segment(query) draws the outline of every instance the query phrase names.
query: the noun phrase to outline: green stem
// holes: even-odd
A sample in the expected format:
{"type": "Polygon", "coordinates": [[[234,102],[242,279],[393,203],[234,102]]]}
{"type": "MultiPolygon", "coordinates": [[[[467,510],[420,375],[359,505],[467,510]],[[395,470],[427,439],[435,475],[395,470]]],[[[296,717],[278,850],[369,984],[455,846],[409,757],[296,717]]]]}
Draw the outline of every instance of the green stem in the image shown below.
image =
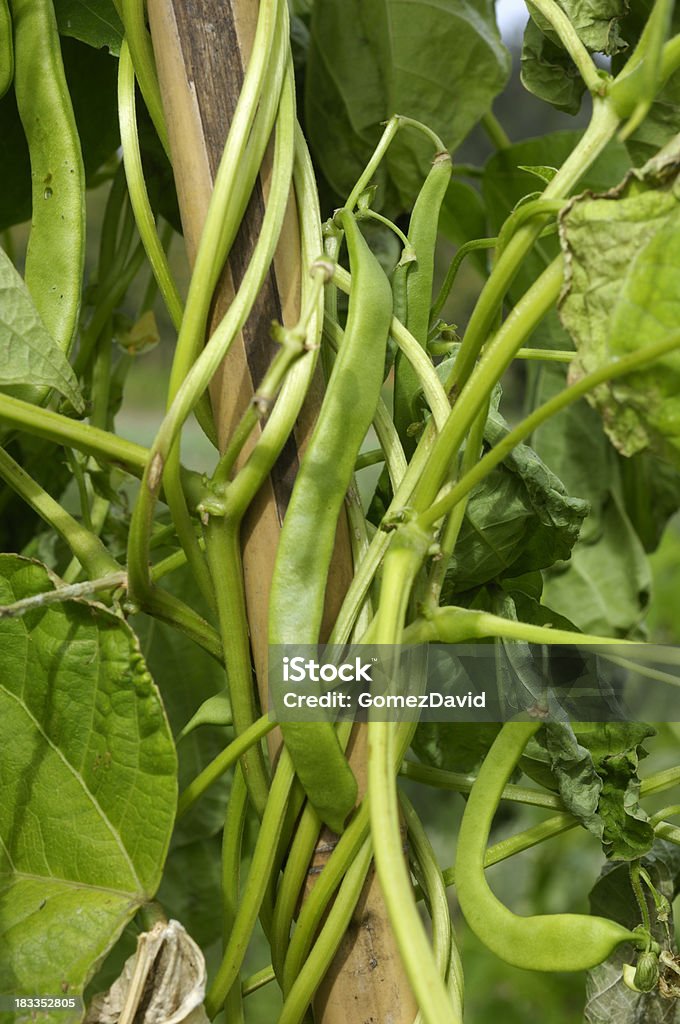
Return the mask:
{"type": "MultiPolygon", "coordinates": [[[[287,6],[279,0],[266,0],[260,7],[253,49],[216,177],[194,267],[170,376],[167,416],[171,418],[181,393],[186,396],[189,406],[171,429],[175,434],[164,457],[163,478],[167,498],[180,541],[205,600],[213,607],[215,601],[210,575],[195,537],[180,480],[180,450],[176,436],[190,410],[198,405],[217,366],[206,354],[215,344],[244,292],[248,296],[243,318],[236,330],[241,329],[260,289],[266,268],[261,266],[260,242],[264,239],[268,268],[280,230],[292,172],[294,119],[291,75],[286,65],[287,6]],[[200,357],[196,358],[205,334],[214,288],[243,216],[258,173],[277,110],[279,111],[270,197],[261,235],[235,301],[200,357]],[[198,368],[201,361],[211,367],[210,373],[197,372],[188,387],[190,373],[198,368]],[[252,280],[251,267],[258,279],[257,290],[249,294],[246,279],[252,280]],[[274,224],[277,233],[272,245],[265,225],[267,221],[274,224]],[[268,217],[269,207],[273,208],[274,218],[268,217]]],[[[138,584],[136,560],[130,577],[134,587],[138,584]]],[[[233,335],[223,340],[226,349],[233,340],[233,335]]]]}
{"type": "Polygon", "coordinates": [[[671,804],[667,807],[662,807],[661,811],[656,811],[656,813],[651,815],[649,819],[649,824],[653,827],[666,818],[675,818],[680,812],[680,804],[671,804]]]}
{"type": "MultiPolygon", "coordinates": [[[[256,708],[243,575],[239,524],[226,519],[210,517],[205,528],[205,545],[218,614],[233,719],[237,737],[244,735],[256,725],[256,708]]],[[[244,777],[251,800],[259,817],[263,816],[269,793],[269,781],[261,746],[248,744],[242,762],[244,777]]]]}
{"type": "Polygon", "coordinates": [[[376,865],[388,913],[406,972],[424,1020],[428,1024],[451,1024],[462,1019],[452,1004],[445,985],[440,976],[414,899],[410,877],[403,855],[394,771],[394,723],[372,721],[369,725],[369,789],[371,829],[376,865]]]}
{"type": "Polygon", "coordinates": [[[177,820],[183,817],[190,809],[218,779],[228,771],[248,750],[255,745],[276,726],[276,722],[264,714],[239,735],[206,766],[189,784],[180,795],[178,803],[177,820]]]}
{"type": "Polygon", "coordinates": [[[289,993],[304,964],[325,911],[329,903],[351,864],[366,840],[370,828],[368,805],[364,801],[340,838],[302,906],[296,926],[285,957],[282,988],[285,996],[289,993]]]}
{"type": "MultiPolygon", "coordinates": [[[[308,331],[308,350],[292,367],[285,380],[277,401],[245,463],[228,486],[223,500],[225,516],[231,518],[234,523],[240,523],[247,509],[275,463],[294,427],[315,371],[321,334],[323,311],[323,296],[319,295],[316,312],[308,331]]],[[[304,138],[298,125],[295,135],[294,185],[298,211],[301,242],[301,266],[309,266],[316,257],[322,246],[318,197],[312,164],[304,138]]],[[[303,308],[307,306],[309,292],[315,287],[310,275],[303,274],[301,304],[303,308]]]]}
{"type": "MultiPolygon", "coordinates": [[[[577,826],[578,822],[574,816],[565,812],[557,815],[493,845],[487,849],[485,857],[485,866],[489,867],[569,830],[577,826]]],[[[680,780],[677,776],[672,782],[667,778],[668,772],[659,772],[641,782],[641,796],[660,791],[658,787],[667,788],[680,780]]],[[[666,822],[660,822],[655,825],[655,835],[680,845],[680,829],[666,822]]],[[[442,872],[447,886],[455,884],[455,866],[442,872]]],[[[679,769],[671,769],[672,773],[679,769]]]]}
{"type": "Polygon", "coordinates": [[[393,221],[369,207],[365,208],[360,207],[357,212],[356,217],[357,220],[370,220],[386,227],[394,233],[397,238],[402,244],[403,250],[407,253],[412,253],[411,259],[415,259],[415,253],[406,235],[393,221]]]}
{"type": "Polygon", "coordinates": [[[152,587],[138,604],[132,603],[132,610],[139,610],[170,625],[182,632],[214,658],[219,664],[224,665],[224,658],[219,635],[216,630],[184,602],[158,587],[152,587]]]}
{"type": "Polygon", "coordinates": [[[641,795],[650,795],[661,792],[680,784],[680,766],[674,766],[674,767],[660,771],[642,780],[641,787],[641,795]]]}
{"type": "MultiPolygon", "coordinates": [[[[432,938],[433,956],[441,977],[445,980],[450,958],[451,946],[451,924],[445,885],[441,871],[428,837],[413,806],[404,793],[399,793],[399,800],[402,813],[406,824],[409,844],[416,865],[416,874],[425,893],[432,922],[432,938]]],[[[462,1002],[457,1008],[458,1015],[462,1018],[462,1002]]]]}
{"type": "MultiPolygon", "coordinates": [[[[469,378],[455,401],[453,408],[434,445],[430,458],[416,487],[412,501],[414,508],[421,513],[432,505],[465,436],[476,417],[487,401],[494,387],[512,361],[521,344],[552,307],[558,296],[562,285],[563,271],[562,257],[557,257],[531,286],[503,323],[487,347],[474,372],[469,378]]],[[[503,255],[508,253],[514,244],[511,240],[503,255]]]]}
{"type": "Polygon", "coordinates": [[[629,863],[629,877],[634,896],[641,916],[641,922],[645,930],[650,936],[651,942],[651,922],[648,907],[640,877],[640,861],[638,860],[629,863]]]}
{"type": "MultiPolygon", "coordinates": [[[[469,793],[475,781],[475,776],[440,769],[406,760],[401,765],[399,774],[405,778],[431,786],[463,793],[469,793]]],[[[553,794],[509,783],[504,789],[501,799],[516,803],[548,809],[559,810],[563,808],[562,801],[553,794]]]]}
{"type": "Polygon", "coordinates": [[[661,838],[680,846],[680,828],[667,822],[660,822],[654,827],[655,834],[661,838]]]}
{"type": "MultiPolygon", "coordinates": [[[[420,517],[420,523],[424,529],[432,527],[440,517],[446,514],[483,479],[520,443],[548,419],[603,383],[624,376],[649,364],[680,347],[680,331],[676,331],[662,341],[650,344],[594,371],[568,387],[535,410],[510,432],[489,452],[442,498],[433,504],[420,517]]],[[[495,343],[489,350],[489,356],[495,347],[495,343]]],[[[478,379],[476,374],[470,383],[478,379]]],[[[482,369],[484,358],[479,364],[482,369]]]]}
{"type": "MultiPolygon", "coordinates": [[[[248,802],[247,789],[240,766],[235,773],[229,799],[223,835],[221,867],[222,871],[223,937],[223,945],[227,943],[235,921],[240,897],[240,880],[243,836],[248,802]]],[[[243,1003],[243,990],[237,978],[225,999],[225,1016],[230,1024],[244,1024],[243,1003]]]]}
{"type": "Polygon", "coordinates": [[[572,350],[556,350],[529,348],[520,348],[514,358],[530,360],[565,363],[569,363],[575,358],[575,352],[572,350]]]}
{"type": "Polygon", "coordinates": [[[512,143],[504,128],[490,109],[482,117],[480,122],[490,140],[497,150],[509,149],[512,143]]]}
{"type": "MultiPolygon", "coordinates": [[[[488,847],[484,860],[485,867],[490,867],[567,831],[577,826],[578,822],[571,814],[563,813],[554,816],[539,824],[488,847]]],[[[455,865],[442,873],[446,886],[455,884],[455,865]]]]}
{"type": "Polygon", "coordinates": [[[449,296],[460,268],[466,256],[473,252],[481,250],[487,250],[495,247],[498,243],[498,237],[472,239],[459,247],[450,264],[440,290],[431,308],[430,320],[431,324],[440,313],[449,296]]]}
{"type": "MultiPolygon", "coordinates": [[[[519,269],[522,261],[543,229],[542,223],[523,225],[511,239],[488,279],[480,295],[467,327],[463,343],[447,384],[447,390],[459,390],[470,375],[473,366],[492,328],[506,292],[519,269]]],[[[588,168],[613,136],[618,126],[619,118],[606,101],[595,98],[592,119],[582,138],[542,194],[544,199],[566,198],[588,168]]]]}
{"type": "Polygon", "coordinates": [[[436,609],[427,619],[420,619],[408,626],[404,633],[403,641],[406,645],[430,642],[457,643],[491,637],[496,637],[536,644],[627,645],[636,646],[636,642],[618,638],[604,637],[506,619],[486,612],[449,606],[436,609]]]}
{"type": "MultiPolygon", "coordinates": [[[[143,594],[148,588],[148,548],[155,504],[159,493],[165,467],[183,425],[199,397],[204,391],[251,311],[271,263],[280,233],[287,204],[293,157],[292,142],[294,119],[292,80],[289,72],[287,85],[282,94],[279,124],[277,128],[271,191],[256,246],[240,287],[227,313],[182,382],[154,440],[133,514],[128,543],[128,563],[131,592],[135,595],[143,594]]],[[[195,268],[192,280],[198,277],[195,268]]],[[[186,542],[192,544],[187,535],[186,542]]]]}
{"type": "Polygon", "coordinates": [[[308,869],[321,831],[321,820],[312,805],[307,802],[295,831],[294,838],[287,857],[284,873],[278,888],[271,929],[270,942],[272,961],[279,982],[284,990],[283,979],[284,964],[289,947],[291,927],[297,905],[303,891],[308,869]]]}
{"type": "MultiPolygon", "coordinates": [[[[0,419],[34,436],[40,437],[59,445],[72,447],[99,460],[119,466],[134,477],[141,478],[149,459],[149,450],[140,445],[122,438],[111,432],[77,421],[51,410],[40,407],[8,395],[0,394],[0,419]]],[[[201,474],[182,468],[182,478],[185,490],[189,499],[196,502],[204,491],[201,474]]]]}
{"type": "Polygon", "coordinates": [[[124,39],[120,50],[118,84],[118,106],[123,160],[130,198],[138,230],[158,286],[175,329],[179,330],[183,313],[183,305],[171,273],[167,259],[157,231],[146,187],[139,143],[135,103],[135,75],[128,42],[124,39]]]}
{"type": "MultiPolygon", "coordinates": [[[[454,551],[464,520],[468,499],[464,497],[453,509],[445,525],[440,542],[439,551],[431,569],[424,604],[424,614],[426,615],[438,607],[442,589],[449,563],[454,551]]],[[[483,447],[484,435],[489,408],[488,400],[483,406],[473,423],[467,438],[461,462],[460,475],[464,475],[471,470],[478,461],[483,447]]]]}
{"type": "Polygon", "coordinates": [[[253,48],[216,176],[208,210],[196,257],[172,367],[168,398],[168,405],[175,398],[203,344],[215,285],[234,240],[257,176],[281,97],[285,62],[284,42],[287,36],[287,6],[280,0],[264,0],[260,5],[253,48]],[[254,125],[261,99],[262,111],[256,132],[254,125]],[[253,131],[254,145],[248,149],[248,141],[253,131]]]}
{"type": "Polygon", "coordinates": [[[271,982],[275,980],[276,976],[272,966],[270,965],[251,975],[245,978],[242,984],[242,995],[245,997],[253,993],[271,982]]]}
{"type": "Polygon", "coordinates": [[[51,528],[58,532],[88,575],[93,579],[120,573],[121,567],[108,551],[99,538],[75,519],[36,482],[23,469],[4,449],[0,448],[0,476],[47,524],[51,528]]]}
{"type": "Polygon", "coordinates": [[[14,602],[8,605],[0,606],[0,619],[21,617],[28,612],[38,608],[42,608],[69,600],[85,598],[97,593],[112,591],[125,586],[126,580],[126,573],[121,570],[96,579],[68,585],[58,586],[53,590],[40,593],[14,602]]]}
{"type": "Polygon", "coordinates": [[[364,170],[357,181],[348,198],[344,208],[352,211],[357,204],[359,198],[369,186],[374,174],[399,130],[404,127],[412,127],[426,135],[434,145],[438,152],[446,152],[446,147],[441,138],[425,125],[418,121],[395,113],[387,122],[381,138],[364,170]]]}
{"type": "Polygon", "coordinates": [[[205,1008],[209,1018],[214,1018],[226,999],[228,993],[237,978],[246,953],[273,866],[279,837],[284,824],[291,789],[295,777],[290,758],[284,747],[275,774],[258,835],[242,900],[239,906],[221,963],[205,999],[205,1008]]]}
{"type": "Polygon", "coordinates": [[[151,38],[146,28],[144,5],[143,0],[114,0],[124,25],[126,38],[131,51],[135,74],[139,83],[141,92],[159,138],[167,156],[171,160],[170,149],[159,84],[157,78],[151,38]]]}
{"type": "Polygon", "coordinates": [[[249,405],[233,434],[212,478],[211,485],[217,489],[226,485],[237,459],[258,422],[270,413],[273,402],[293,364],[299,360],[314,342],[318,317],[319,305],[323,298],[323,287],[327,279],[327,268],[314,266],[310,272],[313,284],[308,294],[298,322],[292,329],[278,325],[276,330],[277,340],[281,347],[257,388],[249,405]]]}
{"type": "Polygon", "coordinates": [[[310,953],[285,1000],[277,1024],[300,1024],[317,988],[321,982],[349,926],[364,885],[371,861],[371,847],[368,839],[355,857],[343,881],[336,899],[310,953]]]}
{"type": "MultiPolygon", "coordinates": [[[[355,567],[354,575],[346,594],[331,634],[329,642],[333,644],[346,643],[351,633],[356,617],[364,603],[366,596],[384,555],[389,546],[392,535],[384,530],[377,530],[364,557],[359,565],[355,567]]],[[[422,437],[409,463],[403,478],[384,517],[383,522],[399,515],[408,503],[414,488],[428,461],[436,437],[434,424],[431,420],[426,426],[422,437]]]]}
{"type": "MultiPolygon", "coordinates": [[[[363,469],[376,465],[381,465],[386,462],[385,453],[382,448],[378,448],[362,452],[358,457],[355,464],[355,469],[357,472],[363,469]]],[[[404,471],[406,463],[404,459],[404,471]]]]}

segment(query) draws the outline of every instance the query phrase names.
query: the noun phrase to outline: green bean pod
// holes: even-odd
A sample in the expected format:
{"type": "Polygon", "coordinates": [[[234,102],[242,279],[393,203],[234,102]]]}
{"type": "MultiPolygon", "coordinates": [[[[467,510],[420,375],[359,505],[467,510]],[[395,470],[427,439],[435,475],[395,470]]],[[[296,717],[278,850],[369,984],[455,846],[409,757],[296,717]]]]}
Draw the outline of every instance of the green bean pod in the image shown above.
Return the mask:
{"type": "Polygon", "coordinates": [[[469,926],[483,943],[500,958],[514,966],[535,971],[572,971],[587,970],[606,960],[620,943],[629,942],[639,945],[644,938],[612,920],[596,916],[576,914],[555,914],[523,917],[513,913],[493,894],[485,878],[484,861],[489,832],[502,793],[528,741],[540,727],[540,723],[515,721],[504,725],[485,758],[468,800],[459,833],[455,869],[456,890],[461,909],[469,926]]]}
{"type": "MultiPolygon", "coordinates": [[[[450,155],[446,152],[436,154],[431,168],[416,201],[411,215],[408,236],[416,255],[416,262],[408,268],[406,279],[407,328],[424,349],[427,343],[433,286],[435,250],[440,212],[451,177],[452,163],[450,155]]],[[[418,378],[410,363],[398,351],[395,362],[394,418],[406,455],[411,454],[415,447],[415,438],[408,433],[409,427],[418,420],[417,400],[421,389],[418,378]]]]}
{"type": "Polygon", "coordinates": [[[19,112],[29,148],[32,183],[32,223],[26,258],[25,280],[44,324],[62,351],[69,354],[75,337],[80,307],[85,249],[85,179],[80,144],[64,72],[53,0],[9,0],[13,21],[16,65],[15,88],[19,112]]]}
{"type": "MultiPolygon", "coordinates": [[[[330,378],[322,406],[298,472],[283,526],[273,574],[270,602],[269,638],[271,644],[316,644],[319,640],[327,581],[335,540],[336,529],[361,443],[369,429],[380,395],[385,350],[392,313],[392,295],[387,277],[365,241],[352,214],[346,210],[338,215],[346,236],[353,283],[343,341],[330,378]]],[[[342,831],[344,820],[356,801],[356,781],[330,723],[282,723],[281,728],[297,773],[310,801],[323,821],[336,832],[342,831]]]]}
{"type": "Polygon", "coordinates": [[[14,75],[14,49],[11,17],[7,0],[0,0],[0,99],[8,91],[12,83],[14,75]]]}

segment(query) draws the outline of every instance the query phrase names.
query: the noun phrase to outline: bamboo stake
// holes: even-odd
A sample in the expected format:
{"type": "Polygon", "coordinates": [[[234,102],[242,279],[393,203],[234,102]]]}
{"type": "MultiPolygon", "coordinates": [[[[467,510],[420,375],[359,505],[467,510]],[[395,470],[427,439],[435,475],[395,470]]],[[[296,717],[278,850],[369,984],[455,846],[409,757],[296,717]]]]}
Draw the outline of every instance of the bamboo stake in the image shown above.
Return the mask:
{"type": "MultiPolygon", "coordinates": [[[[168,129],[187,252],[193,262],[205,217],[216,171],[252,45],[258,11],[257,0],[148,0],[149,18],[168,129]]],[[[363,1024],[367,1021],[412,1024],[417,1009],[396,948],[377,879],[370,874],[351,927],[316,997],[314,1018],[321,1024],[363,1024]]],[[[299,315],[300,249],[295,201],[292,194],[274,267],[251,318],[215,378],[211,392],[215,420],[221,445],[249,402],[274,349],[268,330],[272,319],[294,325],[299,315]]],[[[267,612],[274,556],[292,482],[320,402],[321,386],[318,381],[304,408],[295,434],[249,511],[242,535],[246,597],[252,648],[262,706],[267,704],[267,612]]],[[[267,194],[270,160],[268,155],[215,300],[213,324],[217,323],[230,302],[256,239],[267,194]]],[[[353,573],[347,523],[341,522],[326,600],[326,617],[332,622],[353,573]]],[[[366,738],[364,726],[354,735],[349,758],[363,793],[366,782],[366,738]]],[[[280,738],[277,730],[270,734],[270,755],[274,758],[280,738]]],[[[320,852],[314,861],[318,869],[327,853],[320,852]]]]}

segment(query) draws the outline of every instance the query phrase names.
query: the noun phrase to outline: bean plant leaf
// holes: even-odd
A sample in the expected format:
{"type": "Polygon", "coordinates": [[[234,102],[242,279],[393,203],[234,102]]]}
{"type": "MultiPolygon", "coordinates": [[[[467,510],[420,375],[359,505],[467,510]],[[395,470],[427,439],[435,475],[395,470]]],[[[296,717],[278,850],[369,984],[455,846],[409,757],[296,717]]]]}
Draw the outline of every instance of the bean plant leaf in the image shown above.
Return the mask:
{"type": "MultiPolygon", "coordinates": [[[[570,724],[552,723],[528,745],[522,768],[538,781],[543,781],[545,769],[549,767],[565,807],[578,818],[582,825],[601,840],[605,854],[611,861],[632,861],[649,852],[654,841],[654,832],[639,804],[640,781],[638,775],[639,762],[646,754],[642,745],[645,739],[654,734],[654,729],[642,723],[616,721],[570,724]]],[[[591,671],[602,672],[600,658],[591,671]]],[[[609,681],[605,675],[600,684],[606,689],[609,681]]]]}
{"type": "MultiPolygon", "coordinates": [[[[573,201],[559,221],[565,261],[565,288],[559,312],[576,345],[577,355],[569,371],[573,380],[678,330],[680,310],[680,284],[676,270],[680,252],[680,203],[675,154],[664,163],[656,163],[630,175],[619,189],[602,196],[583,196],[573,201]]],[[[680,353],[671,352],[650,367],[596,389],[590,400],[599,410],[611,441],[626,456],[652,447],[680,467],[680,353]]]]}
{"type": "MultiPolygon", "coordinates": [[[[535,191],[537,182],[530,168],[536,166],[561,166],[571,153],[581,136],[577,131],[559,131],[537,138],[525,140],[493,155],[485,166],[483,180],[483,194],[489,219],[488,234],[497,236],[503,223],[520,201],[528,194],[535,191]]],[[[622,143],[611,142],[594,162],[582,180],[580,187],[598,192],[605,191],[620,182],[630,167],[630,157],[622,143]]],[[[547,236],[538,240],[532,251],[523,262],[510,288],[510,296],[513,302],[528,288],[560,250],[557,236],[547,236]]]]}
{"type": "Polygon", "coordinates": [[[74,372],[66,357],[46,329],[24,282],[4,250],[0,249],[0,292],[2,299],[0,306],[0,386],[15,395],[29,400],[35,387],[52,387],[69,400],[77,411],[83,412],[84,404],[74,372]]]}
{"type": "MultiPolygon", "coordinates": [[[[545,18],[529,3],[531,17],[526,27],[521,58],[521,79],[526,88],[539,98],[568,113],[576,114],[580,107],[585,86],[578,70],[555,32],[545,18]]],[[[611,56],[627,49],[628,45],[620,31],[620,21],[628,11],[627,0],[558,0],[587,50],[611,56]]]]}
{"type": "MultiPolygon", "coordinates": [[[[158,680],[171,727],[177,743],[179,785],[181,790],[228,744],[228,734],[224,724],[208,724],[179,738],[207,702],[224,693],[225,681],[224,668],[183,634],[167,625],[140,615],[133,623],[139,637],[141,649],[153,675],[158,680]]],[[[223,827],[230,782],[229,776],[224,775],[190,811],[179,820],[175,829],[170,857],[176,847],[213,836],[223,827]]],[[[173,594],[180,595],[198,609],[203,606],[194,579],[186,568],[174,574],[166,584],[173,594]]],[[[176,910],[171,906],[168,911],[178,917],[176,910]]]]}
{"type": "Polygon", "coordinates": [[[494,723],[421,722],[417,727],[412,744],[413,750],[423,763],[445,770],[472,773],[479,767],[500,729],[500,724],[494,723]]]}
{"type": "MultiPolygon", "coordinates": [[[[504,576],[513,577],[550,566],[556,561],[568,558],[587,512],[587,504],[580,499],[570,497],[560,480],[553,474],[529,446],[520,444],[470,495],[451,566],[448,572],[442,598],[445,603],[454,603],[454,594],[504,576]]],[[[500,415],[492,411],[489,415],[485,431],[485,442],[490,448],[504,437],[509,428],[500,415]]]]}
{"type": "Polygon", "coordinates": [[[96,49],[107,47],[112,54],[119,56],[124,32],[122,23],[112,0],[55,0],[55,10],[59,31],[63,35],[72,37],[81,41],[96,49]]]}
{"type": "MultiPolygon", "coordinates": [[[[326,0],[313,6],[305,101],[307,135],[313,152],[328,182],[339,196],[346,196],[368,161],[380,135],[382,122],[397,113],[423,121],[441,136],[447,148],[453,151],[485,112],[508,78],[509,54],[501,42],[490,0],[326,0]]],[[[393,212],[410,208],[433,156],[433,144],[411,129],[404,129],[392,145],[375,178],[383,190],[378,200],[393,212]]]]}
{"type": "Polygon", "coordinates": [[[521,81],[528,91],[540,99],[549,103],[557,109],[573,115],[578,114],[585,89],[585,85],[577,68],[569,55],[562,47],[541,31],[531,18],[526,26],[521,56],[521,81]]]}
{"type": "MultiPolygon", "coordinates": [[[[153,897],[159,883],[174,818],[176,797],[176,761],[174,747],[160,697],[139,650],[135,636],[121,618],[96,603],[70,601],[2,621],[0,651],[0,775],[3,797],[0,807],[0,858],[3,956],[0,962],[0,993],[80,994],[90,974],[139,906],[153,897]]],[[[0,555],[0,600],[4,605],[54,588],[54,578],[37,562],[15,555],[0,555]]],[[[79,1013],[60,1013],[63,1024],[78,1020],[79,1013]]]]}
{"type": "Polygon", "coordinates": [[[601,512],[598,532],[588,542],[575,546],[569,562],[553,566],[546,573],[544,593],[546,602],[576,623],[580,630],[606,636],[629,637],[640,624],[650,600],[651,574],[645,553],[618,495],[608,494],[601,512]]]}
{"type": "MultiPolygon", "coordinates": [[[[583,1024],[609,1024],[612,1020],[620,1024],[674,1024],[677,1020],[677,1004],[675,1000],[662,997],[658,990],[643,994],[634,992],[624,985],[622,978],[622,964],[636,960],[628,945],[617,948],[607,961],[588,972],[586,982],[586,1001],[583,1024]]],[[[628,866],[624,864],[608,864],[590,893],[591,913],[608,917],[631,929],[640,924],[640,912],[630,883],[628,866]]],[[[672,844],[658,839],[652,848],[642,859],[642,865],[649,874],[655,888],[671,905],[677,893],[680,880],[680,851],[672,844]]],[[[644,888],[654,939],[666,948],[668,931],[665,922],[659,921],[650,892],[644,888]]],[[[668,923],[671,936],[674,931],[672,913],[668,923]]]]}
{"type": "MultiPolygon", "coordinates": [[[[645,467],[652,457],[646,454],[623,460],[606,437],[599,414],[582,399],[542,425],[531,438],[536,452],[564,483],[570,494],[587,500],[590,509],[570,559],[545,571],[543,599],[549,606],[573,621],[582,631],[611,636],[628,636],[637,628],[650,600],[651,577],[645,551],[656,540],[678,503],[672,498],[674,473],[656,474],[645,467]]],[[[534,406],[551,398],[565,387],[565,371],[555,364],[544,364],[534,370],[530,387],[534,406]]],[[[554,312],[550,314],[530,341],[538,347],[570,349],[571,341],[554,312]]]]}

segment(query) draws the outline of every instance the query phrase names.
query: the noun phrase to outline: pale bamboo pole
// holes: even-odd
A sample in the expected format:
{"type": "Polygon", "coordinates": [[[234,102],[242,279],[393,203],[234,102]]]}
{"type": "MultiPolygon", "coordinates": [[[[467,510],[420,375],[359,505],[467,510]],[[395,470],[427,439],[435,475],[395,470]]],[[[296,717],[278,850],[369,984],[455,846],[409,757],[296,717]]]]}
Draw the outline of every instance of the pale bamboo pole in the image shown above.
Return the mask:
{"type": "MultiPolygon", "coordinates": [[[[258,10],[257,0],[148,0],[149,19],[169,136],[187,253],[192,264],[205,218],[216,171],[252,45],[258,10]]],[[[378,1024],[412,1024],[417,1008],[396,947],[377,878],[371,870],[348,933],[315,999],[315,1018],[319,1024],[378,1024]]],[[[274,318],[289,326],[297,322],[299,311],[300,248],[295,200],[291,193],[282,237],[264,295],[214,380],[211,392],[218,438],[222,444],[254,394],[262,367],[274,352],[268,328],[274,318]]],[[[318,380],[304,407],[294,438],[250,509],[243,528],[243,558],[246,596],[252,650],[262,705],[267,703],[267,612],[273,564],[291,480],[320,403],[321,386],[318,380]]],[[[239,267],[247,265],[266,201],[270,163],[266,157],[256,191],[235,244],[230,269],[223,274],[216,298],[213,322],[217,322],[231,300],[239,267]]],[[[340,524],[327,596],[327,617],[332,621],[351,578],[352,567],[348,528],[345,520],[340,524]]],[[[359,727],[353,737],[349,757],[362,794],[366,784],[366,727],[359,727]]],[[[333,835],[324,831],[310,869],[310,886],[332,845],[333,835]]],[[[278,735],[271,733],[270,754],[275,757],[278,735]]]]}

